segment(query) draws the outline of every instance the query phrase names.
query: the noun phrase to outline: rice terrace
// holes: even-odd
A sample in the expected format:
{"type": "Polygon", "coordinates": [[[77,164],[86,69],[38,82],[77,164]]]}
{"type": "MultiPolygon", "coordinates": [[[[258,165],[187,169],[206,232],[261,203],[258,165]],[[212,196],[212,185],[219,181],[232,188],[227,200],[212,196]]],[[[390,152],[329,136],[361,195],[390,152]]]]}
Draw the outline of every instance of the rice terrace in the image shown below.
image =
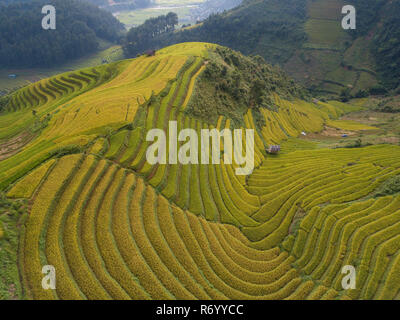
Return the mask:
{"type": "MultiPolygon", "coordinates": [[[[190,105],[200,101],[202,80],[209,76],[207,67],[221,68],[224,55],[233,59],[241,56],[222,47],[201,43],[186,43],[162,49],[150,58],[146,56],[64,74],[35,83],[12,94],[0,118],[2,142],[21,138],[18,152],[10,151],[2,144],[0,186],[13,208],[24,202],[27,213],[14,212],[15,225],[20,233],[17,256],[18,271],[9,264],[2,295],[7,298],[6,286],[20,277],[15,294],[35,299],[400,299],[400,195],[376,193],[400,174],[400,146],[386,144],[355,148],[320,148],[317,143],[298,138],[301,132],[319,133],[331,122],[341,126],[339,116],[363,107],[336,102],[307,102],[294,96],[289,100],[275,93],[271,96],[273,109],[245,110],[235,119],[221,115],[206,119],[192,114],[190,105]],[[167,130],[168,121],[177,121],[178,129],[190,128],[200,133],[201,129],[223,128],[254,129],[254,172],[247,176],[235,175],[236,163],[206,164],[149,164],[146,159],[147,142],[144,135],[152,128],[167,130]],[[45,264],[55,266],[58,284],[55,290],[42,290],[42,268],[45,264]],[[357,287],[353,290],[343,290],[341,269],[348,264],[357,269],[357,287]],[[303,145],[278,155],[267,154],[266,146],[287,141],[303,145]]],[[[238,72],[235,63],[223,62],[229,72],[238,72]]],[[[6,220],[1,231],[3,237],[13,225],[6,220]]],[[[358,123],[356,130],[379,130],[358,123]]]]}
{"type": "MultiPolygon", "coordinates": [[[[116,50],[125,58],[99,63],[95,66],[72,70],[33,82],[0,96],[0,300],[400,300],[400,85],[383,85],[354,91],[352,86],[336,82],[334,91],[321,93],[321,87],[309,87],[292,79],[277,65],[272,65],[258,54],[244,54],[224,45],[196,40],[210,23],[230,18],[227,11],[189,28],[175,29],[175,23],[162,16],[131,29],[116,50]],[[166,25],[157,46],[141,37],[153,20],[166,25]],[[152,49],[132,55],[132,47],[142,45],[152,49]],[[185,41],[178,43],[174,39],[181,36],[185,41]]],[[[333,27],[340,35],[341,50],[345,52],[360,35],[346,35],[329,17],[342,1],[327,1],[327,8],[319,0],[302,2],[310,4],[304,12],[313,18],[302,20],[299,10],[292,27],[303,23],[309,38],[302,49],[320,55],[327,48],[315,46],[323,34],[312,25],[323,24],[326,29],[333,27]],[[317,20],[322,15],[329,20],[317,20]]],[[[256,13],[253,6],[265,2],[272,3],[272,13],[280,6],[276,0],[246,1],[231,12],[256,13]]],[[[102,26],[103,33],[119,39],[124,30],[110,12],[106,17],[115,23],[116,34],[102,26]]],[[[386,71],[377,67],[372,71],[345,69],[350,73],[374,75],[377,84],[386,71]]],[[[111,1],[110,7],[128,7],[134,15],[136,2],[111,1]]],[[[316,75],[309,83],[320,81],[328,88],[330,79],[322,80],[316,75]]],[[[335,36],[325,38],[334,54],[335,36]]],[[[182,306],[175,310],[188,316],[189,310],[182,306]]],[[[285,66],[294,65],[298,57],[294,56],[285,66]]],[[[167,313],[166,305],[160,304],[160,312],[167,313]]],[[[280,32],[290,33],[285,24],[280,32]]],[[[87,33],[98,37],[96,30],[87,33]]],[[[289,6],[292,0],[281,0],[289,6]]]]}

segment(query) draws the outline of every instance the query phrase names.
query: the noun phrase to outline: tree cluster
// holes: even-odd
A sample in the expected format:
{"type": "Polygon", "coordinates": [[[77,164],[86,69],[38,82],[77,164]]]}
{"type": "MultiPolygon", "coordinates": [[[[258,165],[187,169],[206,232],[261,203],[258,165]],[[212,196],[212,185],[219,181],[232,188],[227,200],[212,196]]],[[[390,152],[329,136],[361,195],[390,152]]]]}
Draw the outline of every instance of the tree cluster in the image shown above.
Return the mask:
{"type": "Polygon", "coordinates": [[[124,43],[124,51],[127,56],[135,56],[137,53],[142,52],[157,46],[156,38],[164,34],[173,32],[175,29],[175,27],[178,23],[178,17],[176,13],[171,12],[166,15],[162,15],[155,18],[151,18],[147,20],[141,25],[137,27],[131,28],[127,34],[124,43]]]}
{"type": "Polygon", "coordinates": [[[33,0],[29,2],[17,3],[6,6],[0,6],[0,66],[5,67],[50,67],[84,55],[97,50],[99,38],[115,42],[120,40],[123,25],[109,13],[89,3],[75,0],[33,0]],[[43,18],[42,7],[49,4],[53,5],[56,9],[56,30],[43,30],[41,22],[43,18]]]}

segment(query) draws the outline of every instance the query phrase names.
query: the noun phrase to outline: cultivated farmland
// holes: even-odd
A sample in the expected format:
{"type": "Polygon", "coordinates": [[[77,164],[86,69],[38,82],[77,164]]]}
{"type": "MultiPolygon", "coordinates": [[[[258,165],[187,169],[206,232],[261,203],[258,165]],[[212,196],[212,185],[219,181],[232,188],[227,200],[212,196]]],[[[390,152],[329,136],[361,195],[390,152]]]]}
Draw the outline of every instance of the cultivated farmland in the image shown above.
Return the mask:
{"type": "Polygon", "coordinates": [[[16,153],[5,154],[0,163],[0,189],[13,201],[29,201],[28,216],[21,222],[17,265],[21,280],[19,297],[34,299],[400,299],[400,195],[378,193],[386,183],[400,175],[400,146],[387,144],[356,148],[321,148],[315,143],[296,139],[304,133],[319,133],[328,126],[357,131],[377,129],[354,121],[340,120],[340,116],[353,111],[359,111],[361,107],[333,102],[310,102],[294,97],[290,99],[274,94],[270,97],[273,108],[260,107],[258,114],[248,108],[242,113],[241,126],[224,114],[208,120],[191,115],[192,98],[212,61],[215,45],[200,43],[184,43],[160,50],[153,56],[146,56],[64,74],[38,82],[13,93],[4,112],[0,114],[0,144],[18,136],[25,142],[16,153]],[[169,130],[168,121],[177,121],[178,130],[191,127],[200,135],[200,129],[255,129],[254,152],[255,171],[246,177],[236,175],[237,163],[203,164],[149,164],[146,160],[146,132],[154,128],[169,130]],[[53,265],[57,272],[57,290],[42,290],[43,265],[53,265]],[[343,290],[341,269],[350,264],[357,270],[357,289],[343,290]],[[278,155],[267,154],[266,149],[271,143],[289,146],[278,155]]]}

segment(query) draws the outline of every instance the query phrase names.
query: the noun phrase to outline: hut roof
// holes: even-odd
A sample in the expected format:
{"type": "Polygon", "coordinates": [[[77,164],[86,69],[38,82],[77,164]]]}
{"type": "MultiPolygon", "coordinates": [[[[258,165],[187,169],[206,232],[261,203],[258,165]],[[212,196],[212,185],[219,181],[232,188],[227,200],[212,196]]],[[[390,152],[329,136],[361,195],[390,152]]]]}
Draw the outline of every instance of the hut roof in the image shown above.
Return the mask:
{"type": "Polygon", "coordinates": [[[280,151],[281,150],[281,146],[279,145],[270,145],[268,149],[268,152],[272,153],[276,153],[280,151]]]}

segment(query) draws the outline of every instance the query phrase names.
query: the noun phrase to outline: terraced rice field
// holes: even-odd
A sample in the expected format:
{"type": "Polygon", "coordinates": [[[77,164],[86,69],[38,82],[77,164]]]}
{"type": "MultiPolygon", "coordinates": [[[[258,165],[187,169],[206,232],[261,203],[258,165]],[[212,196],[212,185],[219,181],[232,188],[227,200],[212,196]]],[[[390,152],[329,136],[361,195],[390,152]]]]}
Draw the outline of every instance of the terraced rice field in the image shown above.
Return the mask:
{"type": "MultiPolygon", "coordinates": [[[[353,149],[317,149],[310,143],[275,156],[267,155],[265,147],[298,136],[303,132],[320,132],[329,121],[335,120],[350,107],[337,103],[321,103],[317,105],[303,101],[286,101],[274,95],[277,110],[261,109],[266,125],[257,129],[251,110],[243,115],[243,129],[255,129],[255,170],[247,177],[235,175],[238,164],[166,164],[150,165],[146,160],[146,132],[153,128],[169,130],[168,121],[177,120],[178,130],[191,127],[199,134],[201,129],[212,129],[214,121],[207,122],[192,118],[185,112],[198,78],[206,67],[207,51],[212,45],[194,43],[178,45],[161,50],[155,57],[142,57],[46,80],[16,93],[3,117],[17,119],[17,114],[27,115],[19,123],[21,128],[50,113],[51,117],[45,129],[19,153],[0,162],[0,188],[7,191],[9,197],[31,199],[30,215],[20,239],[19,266],[24,289],[28,298],[37,299],[361,299],[400,298],[400,210],[400,195],[373,198],[374,192],[387,180],[400,174],[400,146],[384,145],[353,149]],[[42,265],[54,265],[57,273],[57,290],[42,290],[42,265]],[[343,290],[341,268],[352,264],[357,269],[357,289],[343,290]],[[81,146],[70,155],[61,152],[71,144],[81,146]],[[25,110],[37,110],[35,116],[25,110]]],[[[216,129],[232,128],[230,119],[220,116],[216,129]]],[[[4,138],[10,135],[10,126],[0,131],[4,138]]]]}

